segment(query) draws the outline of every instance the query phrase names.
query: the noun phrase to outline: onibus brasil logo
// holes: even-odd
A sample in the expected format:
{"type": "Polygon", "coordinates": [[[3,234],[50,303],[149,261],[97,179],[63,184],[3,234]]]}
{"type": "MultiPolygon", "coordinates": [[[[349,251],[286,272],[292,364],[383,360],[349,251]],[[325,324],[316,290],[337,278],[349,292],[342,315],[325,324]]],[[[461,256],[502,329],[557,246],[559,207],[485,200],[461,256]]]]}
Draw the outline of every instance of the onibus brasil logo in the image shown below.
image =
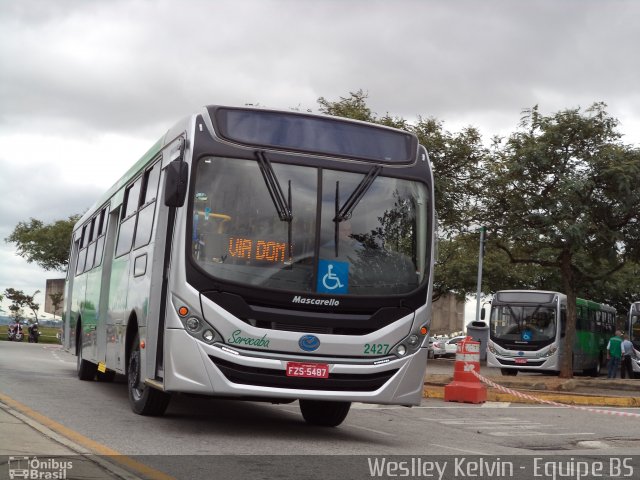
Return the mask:
{"type": "Polygon", "coordinates": [[[27,456],[10,456],[8,460],[9,477],[11,480],[15,479],[50,480],[63,480],[69,478],[68,474],[68,470],[72,470],[73,466],[71,461],[53,458],[39,459],[36,457],[31,458],[27,456]]]}

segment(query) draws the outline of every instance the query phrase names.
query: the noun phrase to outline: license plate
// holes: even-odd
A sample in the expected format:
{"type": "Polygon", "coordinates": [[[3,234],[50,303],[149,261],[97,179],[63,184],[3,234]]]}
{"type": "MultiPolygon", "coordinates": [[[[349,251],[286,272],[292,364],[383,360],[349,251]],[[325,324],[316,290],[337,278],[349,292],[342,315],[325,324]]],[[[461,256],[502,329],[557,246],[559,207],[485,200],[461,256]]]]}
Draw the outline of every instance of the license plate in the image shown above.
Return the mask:
{"type": "Polygon", "coordinates": [[[526,359],[522,359],[518,358],[520,359],[515,359],[515,363],[518,364],[526,364],[527,362],[527,360],[526,359]]]}
{"type": "Polygon", "coordinates": [[[286,366],[286,375],[293,377],[318,378],[329,378],[329,371],[328,364],[316,364],[308,363],[288,362],[286,366]]]}

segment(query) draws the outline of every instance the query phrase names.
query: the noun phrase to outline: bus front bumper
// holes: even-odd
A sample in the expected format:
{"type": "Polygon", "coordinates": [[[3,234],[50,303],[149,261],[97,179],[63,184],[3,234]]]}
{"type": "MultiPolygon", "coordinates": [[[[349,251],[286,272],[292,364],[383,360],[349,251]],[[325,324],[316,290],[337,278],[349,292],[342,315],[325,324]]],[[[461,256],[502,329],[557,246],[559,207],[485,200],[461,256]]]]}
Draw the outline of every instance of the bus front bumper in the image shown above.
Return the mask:
{"type": "Polygon", "coordinates": [[[290,400],[307,399],[362,402],[367,403],[399,405],[419,405],[422,397],[423,380],[427,359],[427,348],[419,348],[415,353],[402,358],[366,359],[337,358],[275,353],[256,355],[254,351],[233,349],[221,344],[209,345],[195,340],[183,330],[167,329],[165,339],[165,373],[164,386],[166,391],[185,392],[224,397],[267,398],[290,400]],[[328,365],[329,378],[303,378],[286,376],[288,362],[328,365]]]}

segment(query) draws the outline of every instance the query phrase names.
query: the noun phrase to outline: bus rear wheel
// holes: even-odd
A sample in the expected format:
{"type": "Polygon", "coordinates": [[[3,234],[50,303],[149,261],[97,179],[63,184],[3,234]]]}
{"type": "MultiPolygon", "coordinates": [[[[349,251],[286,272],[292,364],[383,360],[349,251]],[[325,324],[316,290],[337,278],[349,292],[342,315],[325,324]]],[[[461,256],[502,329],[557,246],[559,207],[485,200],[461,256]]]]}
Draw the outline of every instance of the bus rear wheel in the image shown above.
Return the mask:
{"type": "Polygon", "coordinates": [[[340,425],[344,420],[348,414],[352,402],[325,401],[321,400],[311,400],[301,399],[299,402],[302,415],[306,422],[312,425],[328,427],[334,427],[340,425]]]}
{"type": "Polygon", "coordinates": [[[151,416],[159,416],[163,415],[167,408],[170,400],[170,394],[148,386],[144,385],[141,378],[140,357],[140,342],[139,337],[137,334],[134,339],[129,361],[127,372],[127,379],[129,398],[131,407],[134,412],[140,415],[151,416]]]}

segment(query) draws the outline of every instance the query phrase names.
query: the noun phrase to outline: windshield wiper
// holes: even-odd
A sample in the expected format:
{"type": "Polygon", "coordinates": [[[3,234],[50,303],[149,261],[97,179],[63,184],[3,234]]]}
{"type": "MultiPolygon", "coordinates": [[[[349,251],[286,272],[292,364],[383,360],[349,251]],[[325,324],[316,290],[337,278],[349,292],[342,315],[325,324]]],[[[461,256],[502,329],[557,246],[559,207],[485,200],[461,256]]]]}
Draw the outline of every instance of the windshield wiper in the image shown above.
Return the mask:
{"type": "Polygon", "coordinates": [[[292,219],[293,221],[292,206],[291,180],[288,181],[288,193],[286,198],[284,194],[277,177],[270,162],[263,151],[257,151],[258,164],[270,196],[277,213],[280,220],[288,222],[288,250],[289,262],[292,262],[292,219]]]}
{"type": "Polygon", "coordinates": [[[291,183],[289,180],[288,200],[284,195],[283,191],[272,167],[270,162],[263,151],[258,151],[257,154],[259,166],[265,182],[265,184],[281,221],[291,222],[293,218],[291,206],[291,183]]]}
{"type": "Polygon", "coordinates": [[[339,206],[339,181],[336,181],[335,208],[334,227],[335,257],[339,256],[339,222],[350,219],[355,208],[364,196],[382,170],[381,166],[375,164],[367,173],[348,198],[342,207],[339,206]]]}

